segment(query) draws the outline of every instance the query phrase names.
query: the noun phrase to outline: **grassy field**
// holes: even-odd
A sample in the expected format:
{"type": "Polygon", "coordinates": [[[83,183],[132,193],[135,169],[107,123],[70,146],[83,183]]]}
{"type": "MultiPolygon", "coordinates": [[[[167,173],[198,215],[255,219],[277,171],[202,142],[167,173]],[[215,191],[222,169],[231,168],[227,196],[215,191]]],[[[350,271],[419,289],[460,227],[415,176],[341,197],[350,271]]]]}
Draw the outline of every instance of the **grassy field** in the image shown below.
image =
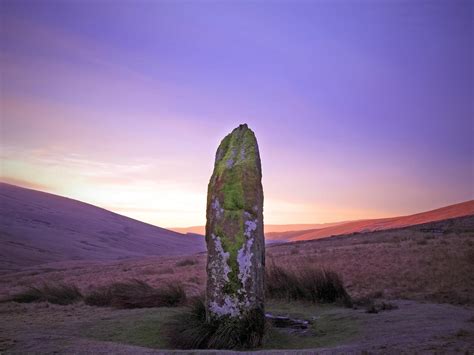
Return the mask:
{"type": "Polygon", "coordinates": [[[156,308],[145,311],[136,312],[132,312],[127,316],[112,317],[95,322],[83,330],[80,335],[88,338],[105,341],[109,341],[126,344],[137,345],[151,348],[162,349],[167,349],[167,341],[162,331],[163,325],[175,314],[183,310],[180,308],[166,308],[156,308]]]}
{"type": "MultiPolygon", "coordinates": [[[[273,264],[289,269],[295,268],[318,267],[334,271],[341,276],[350,295],[355,298],[379,295],[389,299],[402,298],[456,304],[474,304],[474,217],[470,216],[445,221],[399,229],[340,236],[313,241],[284,244],[267,247],[267,265],[273,264]]],[[[21,271],[0,275],[0,297],[5,297],[22,290],[28,286],[52,282],[63,282],[76,285],[85,293],[101,286],[120,281],[134,279],[142,280],[155,287],[178,281],[182,283],[188,296],[196,296],[203,293],[206,282],[206,255],[203,253],[192,256],[178,257],[158,257],[102,262],[76,262],[48,264],[24,269],[21,271]]]]}
{"type": "MultiPolygon", "coordinates": [[[[346,343],[355,337],[358,333],[361,321],[357,316],[345,308],[326,305],[316,305],[308,303],[296,302],[289,303],[281,302],[270,302],[267,306],[267,311],[273,315],[282,315],[300,319],[313,320],[313,325],[303,333],[293,333],[272,327],[266,337],[263,349],[297,349],[327,347],[346,343]]],[[[145,311],[131,312],[126,317],[122,315],[105,319],[89,325],[81,332],[81,336],[103,341],[109,341],[126,344],[137,345],[151,348],[162,349],[167,349],[167,340],[163,331],[165,323],[170,320],[173,315],[183,311],[182,307],[176,308],[156,308],[145,311]]]]}

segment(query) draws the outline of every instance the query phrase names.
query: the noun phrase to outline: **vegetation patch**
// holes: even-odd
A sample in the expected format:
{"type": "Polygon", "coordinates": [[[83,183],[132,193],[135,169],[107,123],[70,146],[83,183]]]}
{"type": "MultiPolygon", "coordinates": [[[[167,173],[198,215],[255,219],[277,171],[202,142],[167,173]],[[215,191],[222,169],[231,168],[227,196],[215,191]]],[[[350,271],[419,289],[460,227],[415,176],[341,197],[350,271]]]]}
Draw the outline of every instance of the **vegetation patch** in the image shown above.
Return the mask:
{"type": "Polygon", "coordinates": [[[62,305],[68,305],[80,301],[83,297],[80,291],[75,285],[60,283],[56,285],[44,284],[41,286],[31,286],[23,291],[16,294],[6,300],[21,303],[42,302],[47,302],[62,305]]]}
{"type": "Polygon", "coordinates": [[[123,309],[157,307],[174,307],[182,305],[186,302],[186,294],[181,284],[167,284],[160,288],[155,288],[143,281],[137,280],[131,280],[124,282],[119,282],[106,286],[100,287],[85,295],[81,293],[77,286],[70,284],[58,283],[60,284],[44,284],[40,286],[32,286],[8,298],[3,300],[3,302],[17,302],[21,303],[44,302],[61,305],[68,305],[83,300],[87,305],[104,307],[108,306],[123,309]]]}
{"type": "Polygon", "coordinates": [[[125,282],[118,282],[107,286],[101,287],[87,295],[84,299],[85,303],[92,306],[108,306],[127,309],[134,308],[165,307],[175,307],[184,304],[186,300],[186,295],[183,287],[179,284],[169,284],[165,285],[161,288],[155,288],[143,281],[139,280],[132,280],[125,282]]]}
{"type": "Polygon", "coordinates": [[[255,312],[249,312],[240,319],[225,317],[210,321],[206,320],[206,315],[205,304],[202,298],[195,300],[189,309],[176,315],[171,321],[166,324],[165,329],[169,344],[172,348],[179,349],[252,349],[261,345],[262,334],[265,332],[267,325],[263,315],[255,312]]]}
{"type": "Polygon", "coordinates": [[[176,308],[162,307],[163,308],[127,310],[127,313],[96,321],[81,329],[81,336],[92,339],[139,346],[158,349],[168,348],[166,337],[164,336],[163,329],[164,324],[180,309],[176,308]]]}
{"type": "Polygon", "coordinates": [[[176,261],[176,266],[179,267],[190,266],[198,264],[198,261],[194,259],[188,258],[186,259],[181,260],[177,262],[176,261]]]}
{"type": "Polygon", "coordinates": [[[348,306],[352,305],[351,298],[345,289],[342,279],[336,272],[316,268],[312,266],[302,267],[297,270],[286,269],[275,265],[267,266],[266,277],[266,293],[267,297],[275,299],[284,299],[288,301],[297,300],[301,300],[314,302],[331,303],[338,302],[348,306]]]}

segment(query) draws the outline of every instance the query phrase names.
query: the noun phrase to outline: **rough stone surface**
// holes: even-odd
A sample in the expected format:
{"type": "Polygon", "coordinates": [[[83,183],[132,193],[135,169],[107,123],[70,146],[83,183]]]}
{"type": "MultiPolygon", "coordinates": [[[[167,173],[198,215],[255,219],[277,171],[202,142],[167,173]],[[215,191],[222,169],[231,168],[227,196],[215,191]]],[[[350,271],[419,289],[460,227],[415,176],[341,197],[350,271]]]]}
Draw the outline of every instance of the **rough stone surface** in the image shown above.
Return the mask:
{"type": "Polygon", "coordinates": [[[207,207],[206,241],[208,250],[207,271],[208,276],[206,293],[207,313],[209,319],[226,317],[241,318],[251,313],[264,315],[264,281],[265,251],[263,221],[263,197],[261,165],[257,141],[253,132],[245,124],[239,126],[223,139],[216,153],[214,170],[208,186],[207,207]]]}

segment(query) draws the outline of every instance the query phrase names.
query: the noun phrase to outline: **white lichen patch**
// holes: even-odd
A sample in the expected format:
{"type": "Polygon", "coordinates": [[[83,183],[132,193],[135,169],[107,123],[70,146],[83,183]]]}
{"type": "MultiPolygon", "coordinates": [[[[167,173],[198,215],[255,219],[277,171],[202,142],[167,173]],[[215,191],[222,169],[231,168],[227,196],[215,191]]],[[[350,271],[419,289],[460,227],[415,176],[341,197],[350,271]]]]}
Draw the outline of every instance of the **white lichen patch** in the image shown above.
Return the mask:
{"type": "Polygon", "coordinates": [[[241,315],[239,304],[239,302],[236,297],[231,297],[233,296],[226,295],[221,305],[214,301],[210,302],[209,307],[211,312],[218,316],[226,316],[228,315],[234,317],[241,315]]]}
{"type": "Polygon", "coordinates": [[[257,219],[253,221],[251,220],[249,220],[245,222],[244,235],[248,238],[250,238],[253,231],[255,231],[257,227],[257,223],[258,221],[257,219]]]}
{"type": "Polygon", "coordinates": [[[232,271],[228,263],[229,258],[230,254],[223,249],[221,241],[219,237],[213,234],[211,234],[212,239],[214,242],[216,257],[210,262],[209,267],[210,276],[213,280],[215,284],[216,288],[223,288],[229,280],[228,274],[232,271]]]}
{"type": "Polygon", "coordinates": [[[213,201],[211,204],[211,208],[214,210],[215,214],[216,217],[219,218],[223,215],[224,211],[224,210],[221,206],[219,200],[216,198],[215,197],[213,201]]]}
{"type": "Polygon", "coordinates": [[[237,257],[237,261],[239,266],[239,276],[238,274],[239,279],[242,283],[244,290],[245,290],[248,279],[251,277],[252,259],[253,254],[251,250],[254,240],[251,236],[246,242],[241,249],[239,249],[237,257]]]}
{"type": "Polygon", "coordinates": [[[209,274],[214,284],[215,290],[213,296],[214,300],[209,303],[209,310],[214,314],[220,317],[221,316],[227,315],[235,317],[241,315],[239,301],[235,296],[225,295],[221,302],[218,301],[220,298],[218,294],[225,286],[229,281],[229,277],[228,275],[231,271],[228,261],[231,253],[224,251],[220,237],[214,234],[210,234],[214,245],[215,256],[209,266],[209,274]]]}
{"type": "Polygon", "coordinates": [[[230,254],[223,249],[221,239],[214,234],[210,234],[214,244],[216,258],[209,264],[209,274],[213,281],[216,289],[216,293],[213,298],[214,300],[209,303],[209,308],[212,313],[218,316],[230,316],[234,317],[242,315],[242,310],[249,308],[252,303],[248,296],[246,288],[252,272],[252,259],[253,255],[252,250],[254,239],[251,234],[256,228],[256,221],[246,221],[246,232],[249,236],[241,249],[238,250],[237,260],[239,268],[239,272],[238,277],[242,284],[242,286],[237,292],[238,295],[226,295],[219,302],[218,290],[221,290],[229,280],[228,274],[232,271],[228,263],[230,254]]]}

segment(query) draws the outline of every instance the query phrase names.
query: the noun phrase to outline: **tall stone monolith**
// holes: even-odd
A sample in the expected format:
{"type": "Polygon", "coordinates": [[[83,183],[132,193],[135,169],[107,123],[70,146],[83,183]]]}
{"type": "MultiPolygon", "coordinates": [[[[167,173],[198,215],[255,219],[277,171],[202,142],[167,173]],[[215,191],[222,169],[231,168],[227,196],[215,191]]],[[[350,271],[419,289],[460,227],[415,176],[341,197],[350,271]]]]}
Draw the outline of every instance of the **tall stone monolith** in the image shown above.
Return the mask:
{"type": "Polygon", "coordinates": [[[241,319],[251,314],[264,324],[264,297],[265,251],[263,221],[263,196],[261,164],[257,141],[253,132],[244,124],[236,128],[223,139],[216,152],[214,170],[208,186],[207,207],[206,241],[208,250],[206,303],[208,320],[225,319],[241,319]]]}

